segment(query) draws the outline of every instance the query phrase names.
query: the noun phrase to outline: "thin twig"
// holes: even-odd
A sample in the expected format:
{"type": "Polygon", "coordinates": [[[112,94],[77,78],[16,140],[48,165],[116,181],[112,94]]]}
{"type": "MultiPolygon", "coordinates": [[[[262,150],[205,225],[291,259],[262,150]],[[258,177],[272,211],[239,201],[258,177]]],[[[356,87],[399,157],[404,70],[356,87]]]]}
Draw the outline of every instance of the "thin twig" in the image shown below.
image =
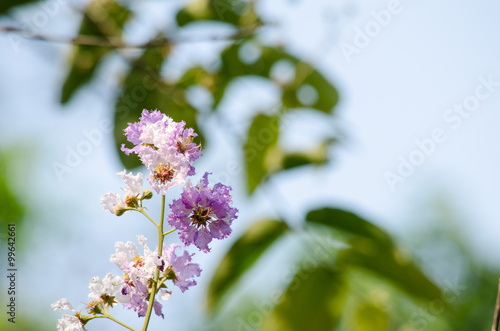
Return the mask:
{"type": "Polygon", "coordinates": [[[493,323],[491,330],[494,331],[498,331],[498,329],[500,318],[500,279],[499,281],[499,287],[498,289],[496,302],[494,314],[493,323]]]}
{"type": "Polygon", "coordinates": [[[77,45],[94,46],[116,48],[148,48],[168,46],[167,45],[191,42],[214,41],[225,41],[242,39],[254,35],[258,27],[262,26],[262,24],[257,24],[253,26],[229,35],[197,36],[188,36],[168,38],[157,38],[141,44],[128,44],[123,42],[120,38],[114,37],[101,37],[86,35],[79,35],[73,38],[69,38],[61,36],[31,33],[21,28],[10,26],[0,26],[0,31],[5,33],[9,32],[18,34],[29,39],[49,42],[71,44],[77,45]]]}

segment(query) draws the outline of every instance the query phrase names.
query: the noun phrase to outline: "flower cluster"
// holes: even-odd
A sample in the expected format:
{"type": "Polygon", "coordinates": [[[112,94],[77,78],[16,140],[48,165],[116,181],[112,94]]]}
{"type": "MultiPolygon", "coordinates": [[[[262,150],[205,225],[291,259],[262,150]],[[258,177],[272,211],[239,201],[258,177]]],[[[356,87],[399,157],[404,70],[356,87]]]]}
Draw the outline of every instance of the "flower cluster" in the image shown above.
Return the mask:
{"type": "Polygon", "coordinates": [[[157,193],[166,194],[167,190],[174,186],[184,184],[187,176],[195,175],[195,169],[192,164],[195,161],[201,156],[200,145],[195,144],[192,139],[198,135],[191,128],[185,129],[185,122],[178,123],[169,117],[156,110],[152,112],[144,110],[141,117],[140,122],[129,124],[125,131],[128,141],[135,145],[131,150],[122,145],[122,150],[128,155],[133,152],[138,155],[143,163],[150,171],[148,180],[157,193]]]}
{"type": "MultiPolygon", "coordinates": [[[[110,260],[115,263],[124,273],[121,289],[116,297],[118,302],[122,303],[126,308],[131,309],[137,312],[139,317],[145,316],[149,294],[151,286],[151,279],[154,279],[156,268],[160,273],[160,283],[164,284],[164,282],[169,281],[180,288],[182,292],[197,283],[191,278],[200,276],[201,270],[198,264],[191,263],[191,255],[185,250],[182,255],[177,256],[175,252],[179,245],[172,244],[167,248],[163,247],[161,256],[158,255],[158,249],[152,251],[148,248],[145,236],[138,236],[138,240],[143,248],[144,253],[141,257],[138,253],[138,250],[135,244],[131,242],[124,243],[120,242],[115,243],[116,253],[112,255],[110,260]]],[[[159,289],[158,296],[161,300],[166,300],[171,296],[171,291],[167,291],[167,287],[159,289]]],[[[156,300],[153,305],[156,315],[164,317],[161,311],[162,305],[156,300]]]]}
{"type": "MultiPolygon", "coordinates": [[[[121,304],[126,308],[133,310],[138,313],[138,317],[145,317],[152,285],[156,270],[159,270],[159,282],[163,285],[157,289],[156,298],[163,300],[168,300],[171,294],[168,288],[170,282],[183,292],[196,284],[194,277],[199,277],[201,273],[199,265],[191,262],[191,254],[184,250],[179,256],[175,251],[181,246],[173,243],[168,248],[163,245],[162,256],[158,256],[158,250],[151,251],[147,245],[147,239],[140,234],[138,241],[143,248],[143,255],[140,255],[137,246],[132,242],[119,242],[115,243],[116,252],[111,256],[110,261],[115,263],[123,273],[123,276],[116,276],[109,272],[102,280],[97,276],[91,279],[89,285],[91,300],[86,307],[89,314],[94,315],[101,314],[110,307],[117,303],[121,304]]],[[[81,326],[87,322],[80,313],[73,315],[65,315],[59,320],[58,329],[66,331],[80,330],[81,326]]],[[[77,312],[65,297],[52,305],[53,310],[66,310],[77,312]]],[[[155,299],[153,306],[156,315],[164,317],[161,304],[155,299]]]]}
{"type": "Polygon", "coordinates": [[[172,287],[177,286],[182,293],[197,282],[193,279],[201,275],[200,265],[191,262],[193,254],[181,250],[181,245],[177,244],[163,245],[163,239],[168,234],[178,230],[180,239],[185,246],[193,244],[203,252],[210,252],[208,245],[213,239],[224,239],[231,234],[231,223],[236,219],[237,209],[232,207],[231,188],[220,183],[209,186],[208,179],[209,173],[205,173],[197,185],[193,186],[187,178],[196,174],[193,164],[202,154],[200,146],[192,141],[198,135],[190,128],[185,128],[185,122],[179,123],[157,110],[151,112],[144,109],[139,122],[130,124],[124,131],[129,142],[134,145],[131,149],[122,144],[122,149],[127,155],[135,152],[149,171],[147,178],[155,192],[162,195],[162,216],[160,222],[156,222],[148,215],[143,207],[143,200],[152,199],[153,193],[150,189],[143,189],[143,173],[128,173],[124,170],[118,174],[125,183],[124,196],[112,191],[102,195],[100,201],[103,208],[118,216],[128,211],[138,211],[156,226],[159,238],[158,248],[152,250],[148,247],[146,238],[141,235],[137,237],[143,252],[142,256],[134,242],[117,242],[115,246],[116,250],[110,259],[121,271],[120,276],[109,273],[102,279],[98,277],[92,278],[89,285],[91,300],[86,307],[88,315],[83,315],[75,310],[67,299],[62,299],[52,305],[53,310],[63,309],[72,311],[74,315],[65,315],[60,319],[57,327],[59,331],[69,331],[82,330],[89,321],[98,317],[110,319],[120,324],[125,325],[110,315],[109,308],[117,304],[136,312],[139,317],[145,317],[144,330],[153,311],[163,318],[162,305],[158,300],[168,300],[172,292],[172,287]],[[170,188],[185,184],[180,198],[170,204],[170,213],[166,220],[173,228],[165,233],[163,229],[163,211],[165,207],[165,195],[170,188]]]}

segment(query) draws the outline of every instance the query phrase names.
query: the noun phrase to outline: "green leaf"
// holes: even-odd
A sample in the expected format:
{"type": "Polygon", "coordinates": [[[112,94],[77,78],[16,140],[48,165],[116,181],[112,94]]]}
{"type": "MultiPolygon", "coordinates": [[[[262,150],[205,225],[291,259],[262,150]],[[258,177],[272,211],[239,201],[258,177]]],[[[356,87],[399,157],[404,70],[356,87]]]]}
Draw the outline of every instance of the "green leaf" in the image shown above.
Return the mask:
{"type": "Polygon", "coordinates": [[[318,147],[306,152],[297,152],[284,154],[282,161],[282,169],[291,169],[297,167],[313,164],[316,165],[322,165],[328,162],[329,160],[327,153],[327,150],[331,143],[335,141],[334,139],[329,139],[318,146],[318,147]]]}
{"type": "Polygon", "coordinates": [[[369,303],[363,303],[356,311],[354,321],[354,326],[351,330],[362,331],[379,331],[388,330],[389,321],[389,317],[385,311],[373,304],[369,303]]]}
{"type": "Polygon", "coordinates": [[[372,240],[368,240],[365,238],[355,238],[348,242],[352,247],[340,253],[338,258],[339,264],[351,265],[362,268],[382,277],[391,282],[402,290],[414,297],[430,301],[441,298],[441,291],[411,260],[395,247],[389,247],[372,240]]]}
{"type": "Polygon", "coordinates": [[[13,8],[19,6],[27,4],[34,2],[36,2],[39,0],[3,0],[1,1],[0,2],[0,14],[2,14],[6,13],[13,8]]]}
{"type": "Polygon", "coordinates": [[[305,270],[300,270],[296,275],[280,301],[271,314],[265,321],[261,330],[266,331],[302,331],[306,330],[323,331],[331,331],[339,321],[340,315],[342,310],[346,289],[342,275],[339,272],[321,267],[313,269],[305,270]]]}
{"type": "Polygon", "coordinates": [[[219,21],[239,26],[249,26],[256,23],[257,17],[253,10],[253,5],[251,2],[240,0],[199,0],[193,2],[178,12],[176,19],[179,26],[184,26],[193,22],[202,20],[219,21]]]}
{"type": "MultiPolygon", "coordinates": [[[[99,0],[90,3],[84,12],[84,17],[80,26],[79,35],[100,37],[104,38],[109,37],[121,37],[123,26],[131,16],[131,12],[112,0],[99,0]]],[[[98,66],[101,61],[112,49],[108,47],[103,47],[80,45],[74,45],[70,64],[70,68],[62,88],[61,103],[67,103],[78,89],[90,81],[94,75],[98,66]]]]}
{"type": "Polygon", "coordinates": [[[160,75],[160,68],[165,58],[169,51],[169,47],[155,47],[145,51],[140,58],[135,61],[123,84],[122,90],[117,100],[115,110],[115,130],[114,132],[117,150],[121,160],[125,167],[129,169],[142,165],[140,160],[132,154],[128,156],[120,151],[121,145],[124,144],[130,147],[123,131],[128,124],[139,121],[143,109],[153,110],[158,109],[178,122],[183,121],[186,123],[186,127],[194,129],[199,136],[200,141],[203,143],[203,137],[196,123],[196,111],[186,100],[185,90],[177,85],[168,83],[163,80],[160,75]]]}
{"type": "Polygon", "coordinates": [[[213,277],[209,286],[207,299],[208,303],[208,309],[212,311],[216,308],[224,294],[231,288],[271,245],[287,231],[288,228],[285,222],[273,220],[260,221],[254,224],[235,242],[219,265],[213,277]]]}
{"type": "Polygon", "coordinates": [[[292,58],[296,66],[296,77],[294,82],[284,90],[282,100],[285,107],[290,108],[309,107],[320,110],[324,112],[330,112],[334,106],[338,103],[339,97],[337,90],[333,86],[324,76],[307,63],[301,62],[297,58],[292,58]],[[301,88],[306,88],[306,87],[314,93],[316,97],[313,96],[310,103],[305,101],[308,99],[303,100],[299,98],[301,88]]]}
{"type": "Polygon", "coordinates": [[[353,213],[338,209],[325,208],[309,212],[306,218],[307,222],[319,224],[354,235],[354,237],[349,241],[350,247],[339,254],[338,263],[347,266],[356,266],[372,272],[384,278],[415,297],[430,300],[440,298],[441,290],[416,266],[394,245],[393,241],[387,233],[376,226],[353,213]]]}
{"type": "Polygon", "coordinates": [[[256,188],[268,172],[268,167],[266,164],[266,157],[268,154],[277,143],[279,132],[278,118],[277,117],[258,114],[253,120],[248,133],[248,137],[244,147],[244,153],[247,178],[247,188],[249,194],[253,193],[256,188]]]}
{"type": "Polygon", "coordinates": [[[0,226],[5,230],[7,229],[7,225],[14,223],[19,227],[23,221],[26,211],[26,207],[23,200],[15,195],[12,178],[9,175],[15,154],[7,151],[2,151],[0,160],[0,200],[5,208],[0,208],[0,226]]]}
{"type": "Polygon", "coordinates": [[[285,108],[293,108],[306,107],[319,110],[323,112],[329,113],[338,101],[338,95],[337,91],[330,82],[310,65],[299,59],[285,52],[281,49],[259,45],[254,41],[251,40],[252,46],[258,48],[262,54],[256,60],[250,63],[246,63],[241,59],[241,55],[245,52],[244,43],[234,44],[225,50],[221,56],[222,64],[219,73],[218,81],[213,92],[214,96],[214,108],[221,101],[226,88],[233,79],[240,76],[253,75],[261,76],[270,79],[271,70],[278,61],[285,61],[290,63],[295,70],[295,76],[288,84],[280,84],[283,90],[282,102],[285,108]],[[312,102],[302,102],[298,96],[305,86],[308,90],[316,93],[316,98],[312,99],[312,102]]]}
{"type": "Polygon", "coordinates": [[[363,219],[354,213],[339,209],[331,208],[324,208],[308,212],[306,219],[307,222],[325,225],[338,230],[371,239],[376,242],[385,246],[392,246],[392,241],[387,233],[371,223],[363,219]]]}

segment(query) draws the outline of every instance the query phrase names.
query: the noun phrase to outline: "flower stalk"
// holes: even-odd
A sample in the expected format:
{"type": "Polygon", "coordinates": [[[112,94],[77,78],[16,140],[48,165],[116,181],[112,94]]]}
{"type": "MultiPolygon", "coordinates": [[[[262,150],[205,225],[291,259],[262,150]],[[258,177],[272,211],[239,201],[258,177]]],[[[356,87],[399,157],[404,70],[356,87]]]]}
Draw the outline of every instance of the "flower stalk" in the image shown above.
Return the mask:
{"type": "MultiPolygon", "coordinates": [[[[155,271],[154,281],[152,284],[150,295],[150,298],[143,326],[142,331],[146,331],[147,330],[151,315],[156,294],[156,292],[159,287],[158,283],[159,277],[159,271],[158,267],[155,271]]],[[[163,249],[163,245],[164,237],[163,230],[165,207],[165,195],[162,195],[161,209],[160,222],[157,227],[158,233],[158,255],[161,259],[163,249]]]]}
{"type": "Polygon", "coordinates": [[[220,183],[216,184],[212,187],[208,185],[208,173],[205,174],[199,184],[193,187],[187,177],[195,175],[194,163],[202,153],[200,145],[193,142],[193,138],[197,136],[193,129],[185,127],[185,122],[177,122],[158,111],[150,112],[144,109],[140,122],[131,124],[124,130],[128,140],[135,146],[131,149],[121,146],[125,154],[136,153],[150,172],[147,177],[152,189],[161,196],[161,209],[159,223],[145,212],[144,201],[153,198],[153,191],[143,188],[143,173],[128,173],[124,170],[118,173],[125,183],[124,194],[109,192],[101,196],[101,204],[104,209],[117,216],[121,216],[131,211],[137,211],[146,217],[157,229],[158,241],[157,250],[152,250],[148,247],[146,238],[142,235],[136,236],[143,249],[142,255],[134,242],[115,242],[116,252],[110,256],[110,261],[116,264],[121,271],[121,275],[108,274],[103,278],[96,276],[91,279],[89,285],[91,299],[86,308],[89,315],[82,315],[64,298],[51,305],[54,310],[70,310],[72,315],[63,315],[57,326],[58,331],[86,331],[88,321],[98,318],[106,318],[132,331],[136,330],[113,317],[108,309],[119,303],[125,308],[135,311],[139,318],[145,317],[141,331],[147,331],[152,313],[163,318],[162,305],[158,300],[168,300],[172,293],[169,287],[177,286],[182,292],[197,284],[194,278],[201,275],[200,265],[191,262],[193,255],[184,250],[179,253],[175,252],[182,246],[174,243],[164,247],[165,236],[178,230],[180,240],[187,246],[193,244],[201,251],[207,252],[211,249],[207,246],[212,239],[223,239],[230,235],[231,231],[230,225],[236,217],[237,209],[232,207],[230,192],[231,188],[220,183]],[[170,188],[179,185],[185,185],[181,197],[169,205],[170,213],[167,218],[165,214],[166,202],[165,194],[170,188]],[[170,230],[164,231],[165,221],[171,226],[170,230]]]}

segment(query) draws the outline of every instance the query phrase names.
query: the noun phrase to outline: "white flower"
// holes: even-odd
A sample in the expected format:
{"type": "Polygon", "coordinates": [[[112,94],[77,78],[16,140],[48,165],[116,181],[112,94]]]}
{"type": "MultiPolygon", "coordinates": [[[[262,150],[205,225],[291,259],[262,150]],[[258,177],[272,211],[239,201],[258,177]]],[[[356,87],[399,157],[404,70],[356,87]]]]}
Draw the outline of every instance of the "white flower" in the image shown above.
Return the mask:
{"type": "MultiPolygon", "coordinates": [[[[127,255],[128,259],[129,260],[122,264],[121,268],[124,272],[128,274],[129,278],[133,281],[139,280],[144,284],[148,284],[150,278],[154,277],[157,266],[155,263],[155,259],[157,259],[158,255],[156,251],[155,252],[151,251],[147,245],[147,239],[142,235],[138,235],[138,241],[143,248],[144,252],[142,256],[138,254],[134,255],[130,254],[127,255]]],[[[127,245],[133,245],[135,249],[134,254],[136,249],[137,250],[136,246],[131,242],[127,242],[127,245]]]]}
{"type": "Polygon", "coordinates": [[[126,170],[122,170],[124,171],[117,173],[117,175],[121,176],[123,181],[126,183],[125,193],[127,197],[132,197],[140,195],[143,193],[143,174],[139,172],[137,175],[133,175],[133,173],[126,174],[126,170]]]}
{"type": "Polygon", "coordinates": [[[101,204],[105,210],[109,210],[110,212],[115,214],[119,216],[125,212],[121,209],[131,207],[138,207],[138,203],[137,199],[143,194],[143,176],[141,172],[134,176],[132,172],[127,174],[125,169],[121,172],[117,173],[122,179],[125,182],[126,186],[124,190],[125,194],[125,198],[123,198],[117,193],[113,192],[109,192],[101,196],[100,199],[101,204]]]}
{"type": "Polygon", "coordinates": [[[90,280],[89,287],[90,290],[89,297],[95,300],[99,299],[103,294],[114,295],[119,289],[123,282],[121,278],[110,273],[108,273],[102,281],[98,276],[94,277],[90,280]]]}
{"type": "Polygon", "coordinates": [[[174,134],[175,127],[173,119],[165,115],[164,115],[161,121],[158,121],[154,123],[149,123],[145,124],[142,128],[142,132],[140,136],[140,139],[144,145],[145,144],[149,145],[149,147],[153,147],[158,148],[167,144],[171,143],[169,140],[174,134]]]}
{"type": "Polygon", "coordinates": [[[123,294],[122,291],[120,291],[115,294],[115,300],[118,302],[123,304],[126,303],[130,302],[131,298],[131,297],[130,293],[123,294]]]}
{"type": "Polygon", "coordinates": [[[122,268],[122,266],[130,261],[135,257],[139,255],[138,249],[134,243],[130,241],[126,243],[120,242],[115,242],[116,253],[110,256],[110,261],[116,263],[119,268],[122,268]]]}
{"type": "Polygon", "coordinates": [[[155,272],[158,266],[158,255],[157,251],[151,251],[147,245],[147,239],[143,236],[139,234],[138,240],[144,251],[143,255],[140,255],[137,246],[132,242],[122,243],[124,242],[118,242],[115,244],[116,252],[111,256],[110,261],[116,263],[119,268],[125,273],[127,274],[132,283],[139,281],[144,284],[148,284],[150,278],[154,278],[155,272]]]}
{"type": "Polygon", "coordinates": [[[66,298],[63,298],[58,301],[50,305],[53,310],[67,310],[76,311],[66,298]]]}
{"type": "Polygon", "coordinates": [[[58,321],[57,327],[58,331],[76,331],[83,330],[83,326],[80,320],[75,316],[67,315],[62,315],[64,316],[60,319],[58,321]]]}
{"type": "Polygon", "coordinates": [[[190,165],[188,159],[181,154],[172,146],[165,146],[156,151],[151,150],[141,155],[141,159],[151,172],[147,177],[147,178],[153,189],[159,194],[165,195],[169,189],[175,186],[181,185],[186,182],[186,178],[190,169],[190,165]]]}
{"type": "Polygon", "coordinates": [[[126,207],[127,207],[124,200],[118,194],[114,192],[108,192],[100,197],[101,205],[103,206],[104,210],[108,210],[112,213],[115,213],[115,209],[117,206],[126,207]]]}
{"type": "Polygon", "coordinates": [[[171,295],[172,292],[170,291],[168,291],[164,289],[163,289],[158,292],[158,297],[160,300],[164,300],[165,301],[169,299],[171,295]]]}

